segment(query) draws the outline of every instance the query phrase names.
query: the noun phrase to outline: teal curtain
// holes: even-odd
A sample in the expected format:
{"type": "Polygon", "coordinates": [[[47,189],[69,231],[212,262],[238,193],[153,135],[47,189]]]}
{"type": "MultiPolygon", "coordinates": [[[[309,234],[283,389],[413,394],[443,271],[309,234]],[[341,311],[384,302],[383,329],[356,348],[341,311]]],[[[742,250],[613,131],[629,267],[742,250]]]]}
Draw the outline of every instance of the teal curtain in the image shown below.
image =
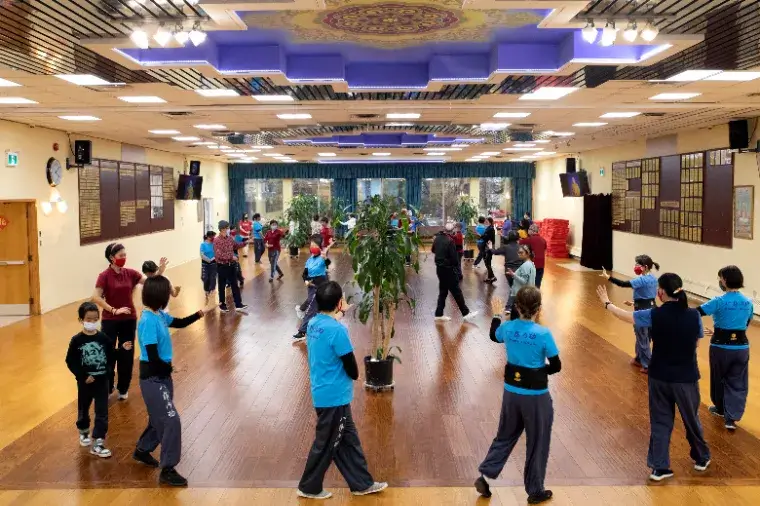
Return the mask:
{"type": "Polygon", "coordinates": [[[241,218],[246,209],[245,194],[245,184],[244,180],[237,180],[233,182],[230,178],[229,191],[230,192],[229,199],[229,221],[232,223],[237,223],[241,218]]]}
{"type": "Polygon", "coordinates": [[[533,215],[532,204],[533,179],[521,178],[512,179],[513,196],[512,194],[513,204],[513,216],[519,220],[526,211],[533,215]]]}
{"type": "Polygon", "coordinates": [[[406,196],[405,198],[407,207],[419,210],[421,203],[421,195],[422,179],[417,175],[412,175],[406,178],[406,196]]]}
{"type": "Polygon", "coordinates": [[[357,201],[357,180],[354,178],[338,178],[334,180],[334,193],[333,197],[337,199],[341,199],[347,206],[351,206],[351,211],[355,210],[357,201]]]}

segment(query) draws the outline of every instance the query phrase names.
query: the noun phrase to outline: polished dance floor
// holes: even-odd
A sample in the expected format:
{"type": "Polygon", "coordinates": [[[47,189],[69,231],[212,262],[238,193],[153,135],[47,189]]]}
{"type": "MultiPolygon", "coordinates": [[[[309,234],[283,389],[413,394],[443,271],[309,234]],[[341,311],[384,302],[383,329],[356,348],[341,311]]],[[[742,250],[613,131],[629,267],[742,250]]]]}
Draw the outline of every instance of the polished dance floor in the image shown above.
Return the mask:
{"type": "MultiPolygon", "coordinates": [[[[76,385],[63,363],[69,338],[78,331],[74,305],[0,329],[0,504],[153,504],[296,504],[295,490],[313,435],[315,417],[310,402],[306,349],[289,341],[298,323],[293,308],[306,295],[300,276],[304,259],[282,261],[286,279],[268,284],[268,263],[255,267],[250,256],[244,269],[248,279],[242,295],[250,307],[248,315],[212,314],[190,327],[172,333],[175,346],[175,398],[183,423],[183,455],[179,469],[189,480],[191,489],[179,491],[157,487],[157,472],[134,463],[130,456],[147,417],[136,383],[127,402],[112,401],[107,443],[115,456],[99,460],[78,446],[76,427],[76,385]]],[[[550,327],[559,346],[564,370],[550,380],[556,415],[546,484],[556,492],[553,504],[677,505],[760,504],[760,390],[751,391],[746,417],[737,433],[727,434],[719,420],[707,414],[707,346],[699,348],[703,398],[702,420],[714,463],[705,475],[693,471],[679,417],[673,434],[672,459],[676,477],[665,485],[647,485],[648,411],[646,377],[628,365],[634,342],[631,328],[604,313],[593,292],[602,279],[597,273],[569,270],[550,261],[545,278],[542,323],[550,327]]],[[[479,464],[495,434],[501,400],[504,349],[487,339],[490,297],[507,293],[503,275],[494,287],[482,283],[486,271],[466,269],[463,287],[468,305],[482,314],[475,324],[463,324],[451,300],[446,309],[453,321],[436,325],[432,319],[437,290],[433,259],[423,257],[421,272],[409,280],[418,305],[414,313],[404,310],[397,320],[395,344],[402,348],[401,363],[395,366],[396,391],[382,394],[367,393],[357,381],[353,411],[372,474],[394,487],[376,497],[352,499],[334,468],[324,484],[337,495],[329,504],[484,504],[471,487],[479,464]]],[[[183,293],[169,305],[174,315],[183,316],[203,306],[198,264],[194,263],[172,268],[167,274],[183,293]]],[[[521,479],[525,445],[523,440],[506,466],[491,505],[526,504],[521,479]]],[[[349,314],[347,320],[358,358],[369,349],[369,332],[349,314]]],[[[342,282],[351,280],[350,261],[336,252],[331,277],[342,282]]],[[[630,291],[613,287],[610,294],[617,303],[630,297],[630,291]]],[[[752,362],[750,385],[758,385],[759,366],[752,362]]]]}

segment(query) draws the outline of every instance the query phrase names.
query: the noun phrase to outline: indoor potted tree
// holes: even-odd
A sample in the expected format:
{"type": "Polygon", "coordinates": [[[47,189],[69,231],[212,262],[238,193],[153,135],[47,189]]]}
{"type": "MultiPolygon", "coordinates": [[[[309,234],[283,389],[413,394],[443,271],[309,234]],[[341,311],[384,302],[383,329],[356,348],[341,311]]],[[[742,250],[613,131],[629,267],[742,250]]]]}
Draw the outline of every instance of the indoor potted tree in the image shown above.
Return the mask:
{"type": "Polygon", "coordinates": [[[354,279],[362,293],[362,298],[358,305],[358,319],[365,325],[371,316],[372,347],[369,355],[365,357],[365,387],[376,390],[393,388],[393,361],[398,359],[393,350],[402,351],[390,344],[394,333],[394,326],[399,304],[405,303],[414,308],[414,300],[409,296],[406,278],[405,258],[410,255],[415,259],[412,267],[419,272],[419,264],[415,253],[420,244],[418,236],[408,234],[409,220],[402,217],[398,228],[391,226],[390,219],[394,212],[400,212],[400,207],[393,199],[374,196],[360,208],[356,226],[348,238],[348,246],[355,274],[354,279]]]}
{"type": "Polygon", "coordinates": [[[477,240],[477,238],[472,229],[472,226],[479,213],[477,208],[471,197],[465,195],[461,195],[458,200],[455,210],[455,219],[462,224],[464,236],[464,258],[470,259],[474,259],[474,249],[467,249],[470,244],[477,240]]]}
{"type": "Polygon", "coordinates": [[[309,195],[297,195],[292,198],[288,207],[285,211],[284,217],[287,222],[294,225],[289,230],[283,241],[284,245],[288,247],[290,256],[294,257],[298,256],[300,249],[306,245],[310,239],[311,227],[310,222],[317,208],[317,201],[316,197],[309,195]]]}

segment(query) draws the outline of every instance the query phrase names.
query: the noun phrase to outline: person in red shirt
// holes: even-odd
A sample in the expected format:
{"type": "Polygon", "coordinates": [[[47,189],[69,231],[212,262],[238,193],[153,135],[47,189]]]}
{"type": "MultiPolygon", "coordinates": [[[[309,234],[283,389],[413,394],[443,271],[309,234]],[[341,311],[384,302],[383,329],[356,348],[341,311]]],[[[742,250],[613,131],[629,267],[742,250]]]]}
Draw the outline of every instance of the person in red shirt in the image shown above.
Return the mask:
{"type": "MultiPolygon", "coordinates": [[[[242,217],[238,224],[238,230],[244,242],[250,241],[253,225],[252,221],[250,221],[247,212],[242,217]]],[[[243,257],[247,257],[247,247],[242,248],[242,253],[243,257]]]]}
{"type": "Polygon", "coordinates": [[[275,271],[278,275],[278,280],[283,278],[284,274],[279,267],[278,262],[281,250],[281,246],[280,242],[283,236],[283,231],[279,229],[279,226],[277,220],[271,220],[269,229],[265,234],[264,239],[268,252],[268,256],[270,263],[270,277],[269,282],[272,283],[274,279],[275,271]]]}
{"type": "Polygon", "coordinates": [[[220,305],[220,311],[225,313],[229,311],[226,302],[226,287],[230,286],[232,293],[236,311],[244,311],[248,306],[242,303],[235,265],[236,263],[235,257],[237,251],[249,243],[243,242],[236,242],[230,234],[230,223],[223,219],[219,223],[219,234],[215,237],[213,245],[214,249],[215,259],[217,263],[218,290],[220,305]]]}
{"type": "Polygon", "coordinates": [[[330,229],[329,220],[326,216],[321,219],[322,227],[320,233],[322,237],[322,248],[325,249],[329,248],[333,242],[333,233],[331,227],[330,229]]]}
{"type": "Polygon", "coordinates": [[[536,270],[535,286],[540,289],[541,284],[544,273],[547,245],[545,239],[539,235],[539,227],[534,223],[529,226],[528,231],[528,237],[520,240],[519,244],[529,245],[534,253],[535,257],[533,260],[536,270]]]}
{"type": "MultiPolygon", "coordinates": [[[[109,391],[113,393],[115,380],[115,367],[118,373],[118,382],[116,386],[119,393],[119,400],[127,400],[132,377],[134,357],[133,347],[136,333],[137,317],[133,299],[133,291],[136,286],[145,282],[146,276],[135,270],[125,267],[127,259],[126,249],[122,244],[112,243],[106,247],[105,256],[109,263],[109,267],[98,275],[92,301],[102,309],[102,332],[110,338],[113,346],[117,349],[114,362],[109,365],[109,391]]],[[[168,263],[166,258],[161,258],[157,274],[162,275],[168,263]]]]}
{"type": "Polygon", "coordinates": [[[464,236],[462,232],[462,224],[457,222],[454,226],[454,232],[453,237],[456,248],[457,253],[459,260],[459,278],[460,282],[463,278],[462,261],[464,253],[464,236]]]}

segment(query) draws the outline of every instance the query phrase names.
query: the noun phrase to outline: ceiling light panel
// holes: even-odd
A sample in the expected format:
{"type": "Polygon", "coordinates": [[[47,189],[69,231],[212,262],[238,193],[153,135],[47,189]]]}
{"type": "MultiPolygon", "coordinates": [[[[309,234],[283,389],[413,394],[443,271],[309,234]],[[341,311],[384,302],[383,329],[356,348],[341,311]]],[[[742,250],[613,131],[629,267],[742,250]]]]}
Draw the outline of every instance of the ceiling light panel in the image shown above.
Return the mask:
{"type": "Polygon", "coordinates": [[[218,124],[199,124],[193,126],[198,129],[209,130],[225,130],[228,128],[224,125],[218,124]]]}
{"type": "Polygon", "coordinates": [[[386,119],[419,119],[421,115],[418,113],[390,113],[386,114],[386,119]]]}
{"type": "Polygon", "coordinates": [[[637,116],[641,114],[640,112],[608,112],[599,117],[602,118],[606,118],[610,119],[619,118],[631,118],[637,116]]]}
{"type": "Polygon", "coordinates": [[[66,81],[73,84],[83,86],[89,86],[110,85],[111,83],[103,79],[93,75],[89,74],[78,75],[74,74],[67,75],[56,75],[55,77],[66,81]]]}
{"type": "Polygon", "coordinates": [[[697,97],[701,95],[701,93],[662,93],[657,95],[650,97],[650,100],[686,100],[697,97]]]}
{"type": "Polygon", "coordinates": [[[510,123],[483,123],[478,127],[482,130],[492,131],[493,130],[503,130],[510,126],[510,123]]]}
{"type": "Polygon", "coordinates": [[[296,99],[289,95],[255,95],[251,97],[260,102],[292,102],[296,99]]]}
{"type": "Polygon", "coordinates": [[[581,122],[573,124],[574,127],[599,127],[607,125],[609,123],[603,122],[581,122]]]}
{"type": "Polygon", "coordinates": [[[524,118],[529,116],[532,114],[529,112],[501,112],[494,114],[493,118],[524,118]]]}
{"type": "Polygon", "coordinates": [[[336,153],[328,152],[324,152],[326,153],[318,153],[318,156],[323,157],[333,157],[337,156],[336,153]]]}
{"type": "Polygon", "coordinates": [[[578,88],[568,87],[542,87],[533,92],[522,95],[518,100],[557,100],[566,96],[578,90],[578,88]]]}
{"type": "Polygon", "coordinates": [[[173,140],[181,142],[191,142],[200,141],[200,137],[190,136],[176,136],[171,138],[173,139],[173,140]]]}
{"type": "Polygon", "coordinates": [[[165,103],[165,100],[157,96],[120,96],[122,97],[117,97],[118,99],[128,103],[137,103],[141,104],[152,103],[165,103]]]}
{"type": "Polygon", "coordinates": [[[716,70],[687,70],[664,80],[670,82],[685,82],[698,81],[715,75],[720,73],[722,71],[716,70]]]}
{"type": "Polygon", "coordinates": [[[303,120],[312,118],[311,114],[307,113],[285,113],[281,114],[278,114],[277,117],[284,120],[303,120]]]}
{"type": "Polygon", "coordinates": [[[236,97],[240,95],[236,90],[230,89],[198,89],[194,91],[200,95],[209,98],[236,97]]]}
{"type": "Polygon", "coordinates": [[[20,97],[0,97],[0,105],[30,105],[37,104],[37,102],[26,98],[20,97]]]}
{"type": "Polygon", "coordinates": [[[0,78],[0,87],[20,87],[21,85],[12,81],[0,78]]]}
{"type": "Polygon", "coordinates": [[[158,129],[154,130],[149,130],[149,133],[156,135],[178,135],[181,133],[179,130],[167,129],[158,129]]]}
{"type": "Polygon", "coordinates": [[[93,116],[81,115],[67,115],[65,116],[59,116],[60,119],[70,121],[100,121],[101,119],[97,117],[93,116]]]}
{"type": "Polygon", "coordinates": [[[727,71],[719,73],[703,79],[709,81],[726,81],[745,82],[754,80],[760,78],[760,72],[727,71]]]}

